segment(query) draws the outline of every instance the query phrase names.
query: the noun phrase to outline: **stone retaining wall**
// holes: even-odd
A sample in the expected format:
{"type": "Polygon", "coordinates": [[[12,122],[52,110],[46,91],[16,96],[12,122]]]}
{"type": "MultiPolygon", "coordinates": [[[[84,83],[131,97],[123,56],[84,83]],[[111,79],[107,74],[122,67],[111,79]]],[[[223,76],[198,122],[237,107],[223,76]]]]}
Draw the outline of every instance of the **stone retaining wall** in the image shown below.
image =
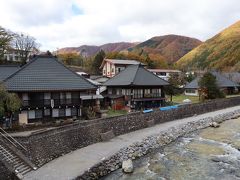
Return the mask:
{"type": "Polygon", "coordinates": [[[108,118],[97,119],[95,120],[83,121],[54,129],[33,134],[27,137],[19,137],[18,139],[26,146],[29,151],[29,156],[31,160],[39,166],[43,165],[51,160],[69,152],[89,145],[98,142],[102,141],[101,134],[109,131],[113,131],[114,135],[116,136],[137,130],[148,127],[149,125],[154,123],[156,124],[183,118],[191,116],[195,114],[200,114],[208,112],[233,106],[240,105],[240,97],[235,97],[237,98],[220,99],[200,104],[194,104],[181,106],[180,108],[167,111],[156,110],[150,113],[144,114],[140,112],[132,113],[128,115],[108,118]]]}
{"type": "Polygon", "coordinates": [[[178,138],[194,131],[208,127],[212,122],[216,122],[220,123],[223,121],[240,117],[240,110],[238,110],[233,112],[227,113],[213,117],[206,118],[174,127],[170,128],[165,131],[158,134],[147,137],[141,142],[137,142],[126,148],[122,148],[119,152],[97,164],[76,179],[82,180],[91,179],[98,179],[120,168],[123,161],[129,159],[133,160],[137,158],[141,157],[157,149],[161,148],[170,143],[174,141],[178,138]]]}
{"type": "Polygon", "coordinates": [[[6,168],[4,164],[0,161],[0,179],[3,180],[7,180],[12,179],[16,176],[12,176],[14,175],[6,168]]]}

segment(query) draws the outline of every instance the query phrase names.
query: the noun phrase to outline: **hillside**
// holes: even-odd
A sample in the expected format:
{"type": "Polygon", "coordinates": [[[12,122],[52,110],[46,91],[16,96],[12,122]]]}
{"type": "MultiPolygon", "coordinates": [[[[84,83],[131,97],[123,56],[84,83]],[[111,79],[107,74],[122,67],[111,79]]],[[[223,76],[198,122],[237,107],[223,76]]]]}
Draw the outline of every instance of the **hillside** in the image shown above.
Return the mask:
{"type": "Polygon", "coordinates": [[[185,69],[190,68],[196,68],[205,69],[207,68],[227,71],[231,70],[232,71],[236,71],[234,70],[240,71],[240,21],[239,21],[224,30],[205,42],[184,56],[177,62],[177,65],[181,68],[185,69]]]}
{"type": "Polygon", "coordinates": [[[106,52],[118,52],[126,49],[131,47],[135,45],[135,43],[123,42],[118,42],[116,43],[110,43],[99,46],[89,45],[83,45],[79,47],[70,47],[62,48],[57,51],[58,54],[71,53],[75,53],[82,54],[87,57],[95,55],[98,52],[102,49],[103,50],[106,52]]]}
{"type": "Polygon", "coordinates": [[[197,39],[183,36],[173,35],[166,35],[164,36],[160,36],[154,37],[137,45],[133,47],[128,49],[129,51],[134,52],[140,53],[143,52],[149,54],[157,54],[163,57],[166,61],[171,63],[175,62],[183,56],[194,48],[201,44],[201,41],[197,39]]]}

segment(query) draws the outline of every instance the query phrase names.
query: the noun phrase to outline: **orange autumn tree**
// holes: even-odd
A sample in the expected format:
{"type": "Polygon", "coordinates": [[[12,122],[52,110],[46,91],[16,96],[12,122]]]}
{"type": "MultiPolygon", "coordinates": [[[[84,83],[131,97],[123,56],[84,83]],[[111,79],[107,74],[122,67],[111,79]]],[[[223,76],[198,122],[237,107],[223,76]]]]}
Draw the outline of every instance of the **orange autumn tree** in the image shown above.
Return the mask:
{"type": "Polygon", "coordinates": [[[153,68],[157,68],[166,69],[170,67],[168,65],[167,62],[164,57],[158,54],[150,54],[148,55],[150,59],[153,63],[153,68]]]}

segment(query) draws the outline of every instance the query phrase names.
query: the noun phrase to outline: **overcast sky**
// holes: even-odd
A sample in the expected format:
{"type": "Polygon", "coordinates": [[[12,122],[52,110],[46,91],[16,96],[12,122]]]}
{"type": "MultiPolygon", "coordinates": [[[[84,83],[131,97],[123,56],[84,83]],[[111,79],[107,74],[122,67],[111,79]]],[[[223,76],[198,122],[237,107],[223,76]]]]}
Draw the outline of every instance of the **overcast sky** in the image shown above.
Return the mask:
{"type": "Polygon", "coordinates": [[[40,44],[42,50],[53,50],[68,46],[79,46],[84,44],[93,45],[99,45],[110,42],[118,42],[122,41],[135,42],[143,41],[154,36],[173,34],[183,35],[197,38],[201,40],[206,40],[221,30],[240,19],[240,0],[0,0],[0,25],[13,31],[20,32],[24,32],[35,37],[40,44]]]}

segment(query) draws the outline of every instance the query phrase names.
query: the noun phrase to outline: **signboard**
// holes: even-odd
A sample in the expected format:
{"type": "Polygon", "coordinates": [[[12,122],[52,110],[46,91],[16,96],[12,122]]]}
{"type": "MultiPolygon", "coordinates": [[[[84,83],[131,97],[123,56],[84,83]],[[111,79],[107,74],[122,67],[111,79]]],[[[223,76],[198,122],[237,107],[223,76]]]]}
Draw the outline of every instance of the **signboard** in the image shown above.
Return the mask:
{"type": "Polygon", "coordinates": [[[28,116],[27,112],[21,112],[23,113],[19,114],[19,125],[28,124],[28,116]]]}
{"type": "Polygon", "coordinates": [[[51,108],[54,108],[54,99],[51,99],[51,108]]]}

